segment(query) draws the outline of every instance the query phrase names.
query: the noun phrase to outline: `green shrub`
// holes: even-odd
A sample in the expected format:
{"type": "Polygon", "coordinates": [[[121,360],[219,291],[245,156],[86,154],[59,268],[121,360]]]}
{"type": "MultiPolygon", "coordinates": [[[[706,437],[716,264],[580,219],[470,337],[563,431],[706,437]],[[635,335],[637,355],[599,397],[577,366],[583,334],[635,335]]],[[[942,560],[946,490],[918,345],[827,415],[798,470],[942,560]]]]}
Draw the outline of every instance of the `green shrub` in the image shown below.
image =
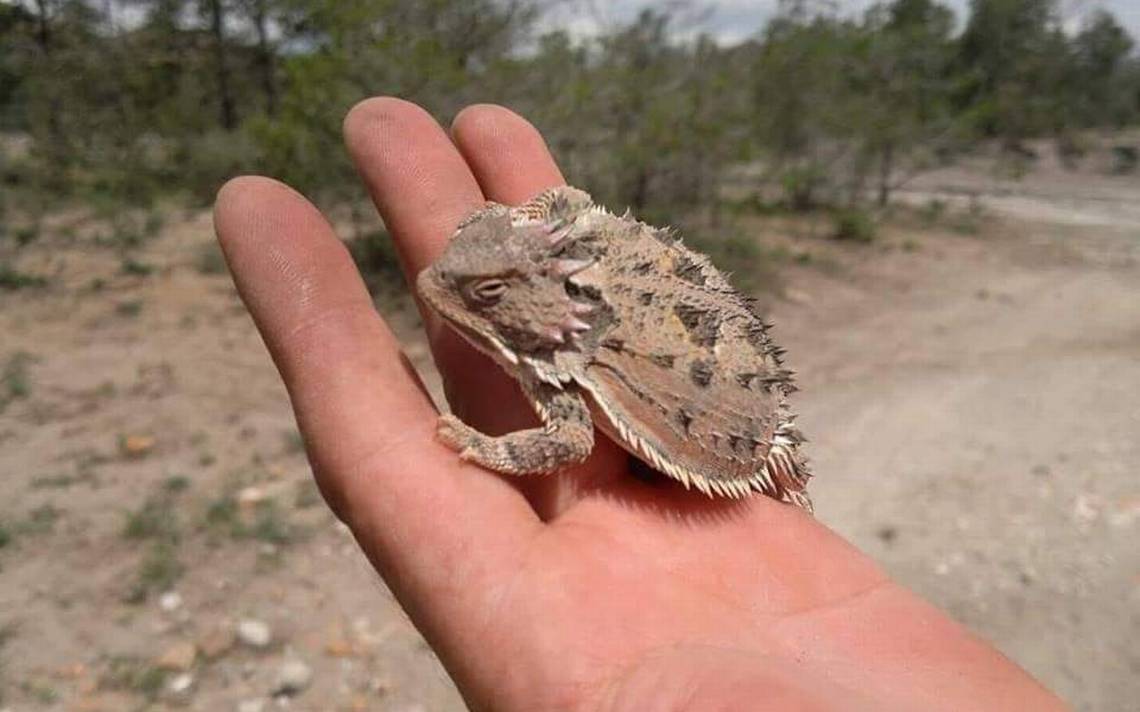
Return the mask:
{"type": "Polygon", "coordinates": [[[867,212],[856,208],[848,208],[836,212],[833,216],[834,225],[832,235],[835,240],[863,243],[871,243],[876,237],[876,226],[874,221],[867,212]]]}
{"type": "Polygon", "coordinates": [[[20,525],[19,530],[22,534],[40,535],[52,533],[58,520],[63,512],[52,504],[48,503],[38,506],[30,511],[26,520],[20,525]]]}
{"type": "Polygon", "coordinates": [[[44,287],[48,284],[48,280],[44,277],[37,275],[28,274],[6,264],[0,264],[0,290],[13,291],[28,288],[40,288],[44,287]]]}
{"type": "Polygon", "coordinates": [[[114,656],[109,659],[105,670],[99,677],[99,687],[105,689],[132,691],[152,700],[159,695],[168,673],[143,659],[131,656],[114,656]]]}
{"type": "Polygon", "coordinates": [[[116,304],[115,311],[118,315],[130,318],[138,317],[141,313],[144,305],[141,300],[129,300],[116,304]]]}
{"type": "Polygon", "coordinates": [[[121,535],[126,539],[147,544],[145,553],[139,564],[135,580],[125,596],[126,603],[143,603],[151,593],[169,589],[184,573],[184,567],[178,556],[178,549],[181,538],[177,501],[178,497],[190,484],[185,477],[172,476],[165,479],[157,491],[146,499],[140,508],[127,514],[121,535]]]}
{"type": "Polygon", "coordinates": [[[40,229],[39,225],[28,225],[15,230],[13,234],[16,242],[19,247],[23,247],[37,240],[40,235],[40,229]]]}
{"type": "Polygon", "coordinates": [[[173,502],[169,497],[160,495],[147,499],[141,508],[128,514],[123,529],[124,538],[136,540],[159,539],[174,542],[179,539],[179,533],[176,516],[173,507],[173,502]]]}
{"type": "Polygon", "coordinates": [[[227,273],[227,265],[223,253],[215,241],[202,244],[198,247],[194,262],[194,265],[197,272],[204,275],[221,275],[227,273]]]}
{"type": "Polygon", "coordinates": [[[784,172],[781,178],[781,185],[788,208],[797,211],[807,211],[818,207],[818,193],[825,183],[826,177],[821,168],[814,163],[806,165],[794,167],[784,172]]]}
{"type": "Polygon", "coordinates": [[[919,212],[922,221],[927,225],[933,225],[939,222],[945,215],[948,207],[946,201],[939,198],[930,198],[923,206],[919,212]]]}
{"type": "Polygon", "coordinates": [[[174,543],[164,540],[157,540],[152,543],[139,566],[134,583],[126,598],[129,603],[142,603],[151,593],[169,590],[181,577],[185,570],[177,555],[177,547],[174,543]]]}
{"type": "Polygon", "coordinates": [[[202,133],[180,142],[174,150],[174,158],[168,170],[177,171],[175,177],[180,188],[187,190],[194,201],[203,204],[210,203],[223,183],[234,176],[257,171],[259,152],[258,146],[246,131],[229,132],[217,129],[202,133]]]}
{"type": "Polygon", "coordinates": [[[26,352],[19,351],[9,356],[0,372],[0,412],[2,412],[5,406],[14,400],[26,398],[30,395],[32,386],[28,365],[33,361],[33,356],[26,352]]]}
{"type": "Polygon", "coordinates": [[[204,518],[204,524],[207,531],[215,535],[224,535],[234,540],[255,540],[280,545],[289,544],[298,534],[295,527],[289,522],[286,514],[274,500],[268,500],[256,503],[250,511],[244,511],[238,502],[234,493],[227,493],[208,503],[204,518]]]}
{"type": "Polygon", "coordinates": [[[148,276],[153,273],[154,267],[147,263],[136,259],[132,257],[127,257],[121,261],[120,270],[124,275],[141,276],[148,276]]]}
{"type": "Polygon", "coordinates": [[[1140,150],[1137,146],[1120,144],[1112,147],[1111,151],[1112,155],[1112,165],[1110,172],[1114,175],[1129,175],[1135,173],[1140,163],[1140,150]]]}
{"type": "Polygon", "coordinates": [[[980,198],[976,194],[971,196],[969,203],[966,209],[960,212],[951,223],[951,228],[958,233],[966,235],[976,235],[980,232],[985,215],[985,208],[980,198]]]}

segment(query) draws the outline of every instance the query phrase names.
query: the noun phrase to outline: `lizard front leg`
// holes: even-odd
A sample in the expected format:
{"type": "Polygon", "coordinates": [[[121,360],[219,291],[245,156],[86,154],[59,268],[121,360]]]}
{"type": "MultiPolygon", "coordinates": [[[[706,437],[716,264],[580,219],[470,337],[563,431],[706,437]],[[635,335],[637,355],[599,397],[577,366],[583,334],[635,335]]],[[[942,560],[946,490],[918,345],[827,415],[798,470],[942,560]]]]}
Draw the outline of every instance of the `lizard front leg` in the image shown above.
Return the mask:
{"type": "Polygon", "coordinates": [[[518,431],[497,437],[491,437],[477,431],[451,414],[440,416],[437,432],[442,441],[460,454],[461,458],[498,472],[518,475],[550,473],[585,460],[593,448],[594,439],[593,426],[587,406],[581,394],[574,390],[561,390],[547,384],[535,382],[522,382],[523,390],[544,423],[543,427],[518,431]]]}

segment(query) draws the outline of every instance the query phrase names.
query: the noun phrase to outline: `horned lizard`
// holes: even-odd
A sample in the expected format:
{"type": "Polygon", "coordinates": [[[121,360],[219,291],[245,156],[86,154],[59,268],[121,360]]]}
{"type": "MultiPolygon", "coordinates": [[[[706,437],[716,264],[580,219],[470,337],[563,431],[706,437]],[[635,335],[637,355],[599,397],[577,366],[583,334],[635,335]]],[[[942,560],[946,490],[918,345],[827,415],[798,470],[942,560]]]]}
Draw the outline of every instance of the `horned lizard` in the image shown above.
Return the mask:
{"type": "Polygon", "coordinates": [[[545,425],[496,437],[486,436],[449,414],[440,417],[438,436],[465,459],[499,472],[522,475],[551,472],[585,459],[594,447],[594,425],[633,454],[673,478],[704,493],[739,498],[755,491],[812,510],[805,488],[810,476],[786,397],[795,390],[792,373],[782,365],[783,351],[769,339],[769,326],[706,257],[685,247],[672,231],[654,227],[595,205],[588,194],[570,186],[548,190],[517,208],[489,203],[461,222],[444,253],[416,278],[422,298],[467,340],[497,361],[515,379],[545,425]]]}

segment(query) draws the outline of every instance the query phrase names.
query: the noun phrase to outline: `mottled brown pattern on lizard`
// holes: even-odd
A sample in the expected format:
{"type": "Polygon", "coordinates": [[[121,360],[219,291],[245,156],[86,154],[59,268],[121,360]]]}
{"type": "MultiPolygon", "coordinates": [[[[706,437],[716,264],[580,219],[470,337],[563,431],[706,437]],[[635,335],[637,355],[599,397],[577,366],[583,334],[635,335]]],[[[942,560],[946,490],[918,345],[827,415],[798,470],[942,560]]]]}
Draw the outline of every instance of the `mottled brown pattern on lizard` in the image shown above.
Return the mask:
{"type": "Polygon", "coordinates": [[[545,427],[491,439],[448,415],[441,418],[440,437],[465,457],[494,470],[516,474],[548,472],[585,459],[593,445],[591,421],[616,441],[670,476],[705,493],[736,497],[755,491],[811,509],[805,490],[809,475],[786,397],[795,390],[791,374],[749,299],[738,293],[704,256],[686,249],[674,234],[594,206],[588,195],[574,188],[558,188],[514,209],[491,203],[462,222],[447,250],[416,282],[422,297],[475,346],[491,355],[518,380],[542,419],[545,427]]]}

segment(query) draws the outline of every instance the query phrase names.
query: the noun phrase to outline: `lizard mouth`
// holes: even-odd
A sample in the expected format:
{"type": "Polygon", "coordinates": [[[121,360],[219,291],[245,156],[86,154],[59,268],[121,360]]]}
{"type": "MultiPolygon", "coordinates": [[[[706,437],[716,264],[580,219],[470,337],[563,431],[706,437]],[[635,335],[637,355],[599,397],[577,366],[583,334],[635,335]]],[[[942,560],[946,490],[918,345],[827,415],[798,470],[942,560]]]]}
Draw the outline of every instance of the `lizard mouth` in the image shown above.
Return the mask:
{"type": "Polygon", "coordinates": [[[416,290],[431,309],[442,317],[447,324],[476,350],[505,365],[517,365],[519,361],[517,355],[509,349],[494,335],[478,328],[470,319],[464,318],[462,312],[457,314],[450,303],[444,298],[439,298],[442,290],[431,267],[422,271],[416,281],[416,290]]]}
{"type": "Polygon", "coordinates": [[[514,366],[519,363],[517,355],[511,351],[500,341],[496,338],[473,328],[464,322],[458,321],[443,314],[444,318],[450,327],[454,330],[475,349],[497,361],[504,362],[514,366]]]}

